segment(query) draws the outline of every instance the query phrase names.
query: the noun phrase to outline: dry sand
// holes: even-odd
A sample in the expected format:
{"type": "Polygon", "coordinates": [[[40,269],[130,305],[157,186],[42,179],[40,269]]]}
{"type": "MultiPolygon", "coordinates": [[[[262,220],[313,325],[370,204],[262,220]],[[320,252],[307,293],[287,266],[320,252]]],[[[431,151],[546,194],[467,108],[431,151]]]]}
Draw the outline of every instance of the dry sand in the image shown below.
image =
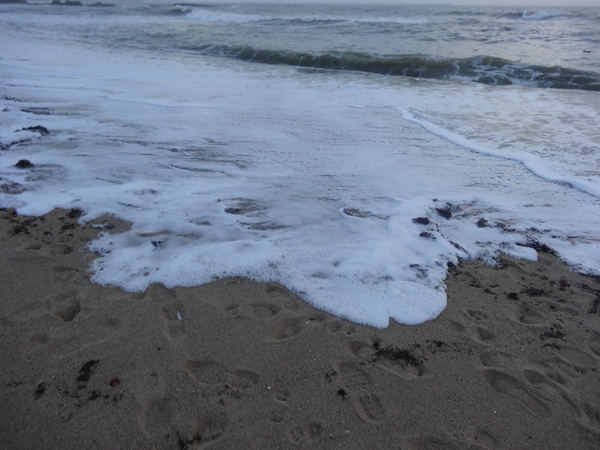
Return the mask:
{"type": "MultiPolygon", "coordinates": [[[[85,251],[85,243],[102,230],[77,224],[77,211],[56,210],[41,218],[17,216],[10,210],[0,210],[0,334],[2,338],[0,394],[0,447],[4,449],[126,449],[244,448],[420,448],[585,449],[600,448],[600,279],[576,274],[550,254],[540,253],[538,263],[504,258],[498,268],[464,261],[447,278],[449,306],[437,319],[415,327],[392,323],[384,330],[358,325],[316,310],[276,283],[261,284],[238,278],[223,279],[200,287],[170,289],[154,284],[142,295],[90,284],[86,268],[93,256],[85,251]]],[[[116,232],[128,225],[108,217],[116,232]]]]}

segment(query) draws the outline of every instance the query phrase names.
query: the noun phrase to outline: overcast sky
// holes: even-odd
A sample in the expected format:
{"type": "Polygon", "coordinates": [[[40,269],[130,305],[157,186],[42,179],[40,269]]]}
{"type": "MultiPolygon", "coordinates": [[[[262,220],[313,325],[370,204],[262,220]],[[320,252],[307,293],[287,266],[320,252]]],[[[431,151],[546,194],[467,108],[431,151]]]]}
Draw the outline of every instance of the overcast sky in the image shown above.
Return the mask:
{"type": "MultiPolygon", "coordinates": [[[[444,3],[460,5],[487,5],[510,6],[524,6],[522,7],[531,6],[600,6],[600,0],[574,0],[570,1],[566,0],[504,0],[506,1],[498,0],[464,0],[442,1],[426,1],[414,1],[411,3],[444,3]]],[[[390,3],[394,3],[392,0],[390,3]]]]}
{"type": "Polygon", "coordinates": [[[401,4],[405,3],[420,4],[443,4],[466,5],[482,5],[532,7],[555,6],[593,6],[600,7],[600,0],[370,0],[274,0],[236,0],[211,0],[214,2],[225,3],[250,2],[257,3],[266,2],[295,4],[300,3],[361,3],[366,5],[370,4],[401,4]]]}

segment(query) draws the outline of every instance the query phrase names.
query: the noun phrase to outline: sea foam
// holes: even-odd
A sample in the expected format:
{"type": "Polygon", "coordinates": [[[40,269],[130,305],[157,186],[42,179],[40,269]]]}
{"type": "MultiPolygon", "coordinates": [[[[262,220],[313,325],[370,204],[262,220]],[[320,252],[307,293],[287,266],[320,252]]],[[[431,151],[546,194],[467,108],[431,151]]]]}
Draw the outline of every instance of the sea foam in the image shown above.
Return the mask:
{"type": "MultiPolygon", "coordinates": [[[[138,292],[157,281],[169,286],[191,286],[230,276],[244,276],[260,281],[277,281],[319,308],[360,323],[385,328],[391,319],[413,325],[436,317],[446,305],[444,281],[448,264],[456,264],[460,258],[478,258],[494,265],[502,254],[535,260],[532,243],[547,243],[575,267],[598,274],[597,218],[600,214],[599,199],[561,183],[549,182],[521,164],[524,158],[490,156],[469,148],[469,136],[449,138],[453,122],[443,115],[427,119],[440,99],[455,106],[471,95],[473,85],[421,82],[354,73],[307,73],[288,67],[258,66],[236,61],[185,56],[145,58],[140,55],[81,50],[75,47],[31,40],[8,46],[1,64],[7,96],[2,102],[3,139],[11,142],[24,126],[43,125],[51,134],[15,144],[0,157],[2,183],[18,183],[26,189],[20,193],[0,192],[0,203],[24,214],[43,214],[55,207],[83,209],[82,223],[107,212],[132,222],[132,230],[120,234],[102,233],[89,247],[100,256],[92,263],[92,281],[138,292]],[[21,158],[29,158],[36,166],[27,172],[13,166],[21,158]],[[32,114],[32,108],[45,108],[48,114],[32,114]]],[[[495,90],[478,88],[477,102],[485,99],[513,109],[515,118],[532,108],[497,99],[495,90]]],[[[526,91],[510,88],[515,95],[527,95],[526,91]]]]}

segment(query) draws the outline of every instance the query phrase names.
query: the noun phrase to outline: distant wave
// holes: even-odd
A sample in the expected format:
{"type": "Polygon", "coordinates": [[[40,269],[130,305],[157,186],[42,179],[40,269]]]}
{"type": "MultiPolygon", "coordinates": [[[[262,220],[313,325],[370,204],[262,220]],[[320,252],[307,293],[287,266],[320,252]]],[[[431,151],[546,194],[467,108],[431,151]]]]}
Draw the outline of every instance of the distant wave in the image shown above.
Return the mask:
{"type": "Polygon", "coordinates": [[[301,52],[281,50],[259,49],[248,46],[208,45],[183,49],[204,55],[229,57],[251,62],[330,70],[358,71],[419,78],[472,81],[492,85],[523,85],[535,87],[600,91],[600,74],[558,67],[550,67],[528,64],[516,63],[500,58],[489,56],[479,56],[468,58],[448,58],[423,55],[377,55],[368,53],[332,51],[328,52],[301,52]]]}
{"type": "Polygon", "coordinates": [[[488,10],[477,10],[473,11],[467,10],[458,10],[454,11],[441,13],[445,15],[464,17],[487,17],[504,19],[525,20],[542,20],[563,17],[578,16],[580,13],[576,11],[575,12],[568,10],[546,10],[540,11],[520,10],[496,12],[488,10]]]}
{"type": "Polygon", "coordinates": [[[198,9],[197,8],[186,10],[186,16],[189,18],[205,22],[243,23],[256,22],[271,19],[268,17],[259,15],[245,14],[239,14],[207,9],[202,8],[198,9]]]}
{"type": "Polygon", "coordinates": [[[341,23],[347,24],[360,23],[385,24],[400,24],[407,25],[418,24],[422,24],[431,22],[431,20],[427,18],[413,18],[401,16],[391,15],[384,17],[378,17],[374,16],[348,19],[349,18],[337,18],[336,20],[341,23]]]}
{"type": "Polygon", "coordinates": [[[230,23],[240,23],[280,21],[292,24],[346,25],[351,25],[359,23],[368,23],[381,24],[385,23],[396,24],[420,24],[429,22],[429,19],[404,17],[399,15],[379,16],[351,17],[340,15],[329,15],[325,16],[313,15],[301,15],[295,16],[282,14],[274,15],[263,15],[238,13],[233,10],[231,12],[220,10],[202,5],[196,5],[188,3],[178,3],[176,5],[181,13],[192,19],[205,22],[230,23]]]}
{"type": "Polygon", "coordinates": [[[560,17],[565,15],[564,13],[556,11],[543,11],[533,12],[525,11],[522,15],[522,19],[529,20],[542,20],[560,17]]]}
{"type": "Polygon", "coordinates": [[[439,16],[449,16],[475,19],[480,20],[481,18],[523,20],[539,21],[567,17],[579,17],[590,18],[590,11],[585,11],[562,8],[542,10],[515,9],[510,11],[496,11],[488,9],[463,9],[451,10],[441,9],[429,17],[410,17],[397,14],[391,14],[378,16],[368,14],[361,17],[350,17],[346,15],[330,14],[324,16],[307,14],[298,16],[283,14],[247,14],[236,8],[223,9],[216,4],[208,4],[188,2],[173,3],[168,11],[161,8],[161,14],[173,15],[174,14],[185,15],[191,19],[208,22],[241,23],[278,20],[293,23],[318,23],[329,24],[376,23],[413,24],[429,23],[432,17],[439,16]]]}

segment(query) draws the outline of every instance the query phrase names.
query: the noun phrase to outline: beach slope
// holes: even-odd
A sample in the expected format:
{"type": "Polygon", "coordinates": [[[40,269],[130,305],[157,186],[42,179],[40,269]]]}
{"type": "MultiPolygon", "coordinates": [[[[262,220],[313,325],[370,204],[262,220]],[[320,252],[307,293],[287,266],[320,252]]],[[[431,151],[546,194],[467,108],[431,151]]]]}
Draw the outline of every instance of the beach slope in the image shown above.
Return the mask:
{"type": "Polygon", "coordinates": [[[600,432],[600,279],[574,273],[550,253],[540,253],[537,262],[503,258],[498,268],[467,260],[451,270],[447,280],[448,306],[438,318],[415,327],[392,323],[384,330],[351,323],[313,308],[280,285],[231,277],[193,288],[170,288],[154,283],[142,294],[89,283],[87,267],[94,256],[86,250],[86,243],[99,233],[118,233],[129,225],[108,216],[79,226],[79,210],[55,210],[43,217],[24,217],[7,208],[0,210],[0,339],[0,446],[13,449],[66,448],[157,448],[161,449],[212,448],[544,448],[598,448],[600,432]]]}

